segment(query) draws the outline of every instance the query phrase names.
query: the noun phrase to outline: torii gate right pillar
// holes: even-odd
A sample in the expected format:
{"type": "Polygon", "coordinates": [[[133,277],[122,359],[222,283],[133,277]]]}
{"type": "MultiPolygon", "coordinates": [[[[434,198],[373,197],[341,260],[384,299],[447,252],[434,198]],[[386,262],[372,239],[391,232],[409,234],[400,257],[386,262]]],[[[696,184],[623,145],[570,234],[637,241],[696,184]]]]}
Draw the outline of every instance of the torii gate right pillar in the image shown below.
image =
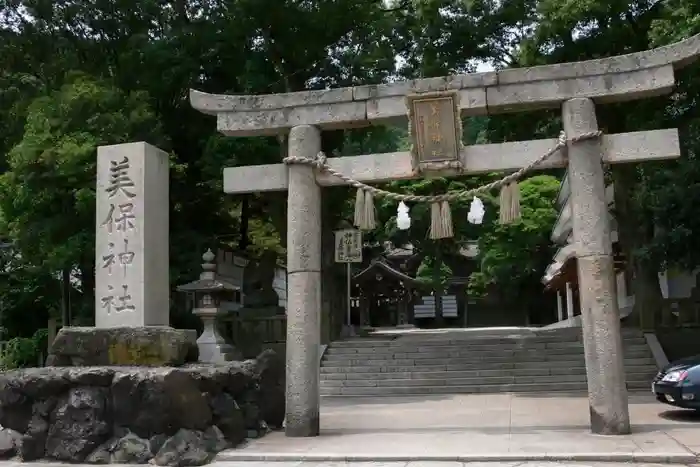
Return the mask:
{"type": "MultiPolygon", "coordinates": [[[[613,262],[610,220],[606,201],[603,167],[603,151],[601,139],[597,138],[568,144],[569,181],[571,189],[573,232],[578,268],[583,337],[588,384],[591,430],[597,434],[630,434],[630,423],[622,341],[613,262]]],[[[598,130],[594,101],[587,98],[574,98],[563,103],[563,126],[568,138],[575,138],[580,135],[598,130]]]]}

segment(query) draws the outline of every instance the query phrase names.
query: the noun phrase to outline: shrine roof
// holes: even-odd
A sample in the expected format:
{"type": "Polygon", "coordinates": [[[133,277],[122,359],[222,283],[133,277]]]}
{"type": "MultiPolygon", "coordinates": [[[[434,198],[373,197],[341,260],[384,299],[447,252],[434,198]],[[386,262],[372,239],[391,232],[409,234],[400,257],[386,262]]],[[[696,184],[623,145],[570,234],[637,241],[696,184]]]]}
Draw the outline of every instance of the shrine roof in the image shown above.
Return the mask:
{"type": "Polygon", "coordinates": [[[416,279],[392,267],[382,260],[375,260],[368,267],[353,276],[353,281],[359,282],[367,280],[372,280],[376,277],[372,274],[379,272],[386,273],[407,284],[408,285],[412,285],[417,284],[416,279]]]}
{"type": "MultiPolygon", "coordinates": [[[[578,283],[577,260],[575,247],[575,243],[569,243],[558,250],[554,257],[552,262],[547,268],[541,281],[547,290],[556,290],[564,287],[566,282],[578,283]]],[[[626,259],[616,238],[613,238],[613,265],[616,272],[624,270],[626,259]]]]}
{"type": "Polygon", "coordinates": [[[491,72],[455,75],[383,84],[263,95],[234,95],[212,94],[190,90],[190,101],[193,108],[207,114],[216,115],[218,130],[227,135],[242,136],[280,134],[297,125],[317,125],[325,129],[339,129],[399,120],[407,118],[406,95],[435,91],[453,91],[459,94],[460,110],[463,115],[480,115],[533,109],[558,107],[563,101],[577,97],[590,97],[600,104],[644,98],[670,92],[675,84],[674,71],[695,61],[700,54],[700,33],[680,42],[642,52],[584,61],[523,68],[513,68],[491,72]]]}

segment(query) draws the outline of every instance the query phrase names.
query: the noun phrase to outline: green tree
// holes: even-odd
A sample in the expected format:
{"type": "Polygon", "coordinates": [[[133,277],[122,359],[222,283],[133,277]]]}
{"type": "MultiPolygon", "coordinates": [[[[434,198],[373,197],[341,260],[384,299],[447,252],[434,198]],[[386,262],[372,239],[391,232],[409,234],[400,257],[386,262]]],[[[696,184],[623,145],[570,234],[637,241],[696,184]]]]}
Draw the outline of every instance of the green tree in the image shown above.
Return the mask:
{"type": "Polygon", "coordinates": [[[471,275],[468,287],[471,296],[482,296],[494,292],[510,305],[528,313],[530,308],[542,295],[541,278],[555,251],[550,239],[551,231],[558,215],[555,202],[560,186],[558,179],[548,175],[537,175],[520,183],[521,201],[521,218],[511,224],[503,225],[493,221],[485,223],[478,241],[479,253],[478,258],[481,264],[480,271],[471,275]]]}
{"type": "Polygon", "coordinates": [[[35,100],[29,108],[23,139],[9,152],[7,171],[0,178],[0,207],[4,224],[0,231],[5,231],[12,240],[15,251],[25,265],[40,268],[48,273],[62,273],[63,286],[68,288],[75,277],[82,301],[79,305],[85,315],[91,315],[94,298],[94,234],[96,151],[98,146],[135,141],[146,141],[161,147],[167,147],[159,122],[148,104],[148,96],[143,93],[126,94],[109,85],[79,74],[58,90],[35,100]]]}
{"type": "MultiPolygon", "coordinates": [[[[616,132],[675,127],[680,128],[683,159],[679,161],[613,167],[610,175],[615,187],[615,215],[621,246],[627,258],[628,274],[633,277],[633,292],[635,296],[635,315],[647,326],[653,325],[660,310],[661,293],[656,272],[665,267],[677,265],[693,270],[700,264],[695,247],[695,202],[698,183],[697,155],[700,142],[697,126],[700,109],[697,105],[700,89],[696,64],[678,73],[678,85],[672,95],[625,104],[600,106],[597,110],[599,125],[607,132],[616,132]]],[[[523,58],[523,64],[584,59],[634,52],[669,43],[699,32],[698,15],[700,11],[696,2],[678,0],[659,2],[650,0],[622,1],[591,0],[574,4],[561,0],[546,0],[540,8],[540,12],[551,12],[540,25],[523,58]]]]}

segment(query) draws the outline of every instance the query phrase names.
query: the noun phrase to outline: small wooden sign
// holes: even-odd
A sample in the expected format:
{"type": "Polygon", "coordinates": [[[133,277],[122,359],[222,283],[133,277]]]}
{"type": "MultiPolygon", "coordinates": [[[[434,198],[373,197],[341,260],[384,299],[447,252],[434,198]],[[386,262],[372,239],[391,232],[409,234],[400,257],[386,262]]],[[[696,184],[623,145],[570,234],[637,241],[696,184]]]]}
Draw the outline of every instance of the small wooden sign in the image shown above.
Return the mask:
{"type": "Polygon", "coordinates": [[[357,229],[347,229],[343,230],[335,231],[335,262],[340,263],[358,263],[362,262],[362,232],[357,229]]]}
{"type": "Polygon", "coordinates": [[[421,170],[433,168],[456,168],[460,167],[461,131],[461,124],[458,101],[459,95],[455,92],[437,92],[407,96],[410,129],[413,140],[413,155],[414,169],[421,170]]]}

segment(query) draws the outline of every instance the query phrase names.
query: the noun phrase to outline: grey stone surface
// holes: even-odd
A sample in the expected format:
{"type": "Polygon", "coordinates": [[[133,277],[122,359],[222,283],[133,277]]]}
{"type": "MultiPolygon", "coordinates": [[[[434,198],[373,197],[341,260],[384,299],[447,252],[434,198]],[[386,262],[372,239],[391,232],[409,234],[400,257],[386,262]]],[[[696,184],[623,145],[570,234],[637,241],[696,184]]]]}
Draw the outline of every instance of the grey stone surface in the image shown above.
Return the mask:
{"type": "MultiPolygon", "coordinates": [[[[611,230],[606,200],[601,145],[597,138],[568,145],[569,169],[569,179],[573,220],[573,235],[576,249],[580,290],[580,301],[590,403],[591,428],[593,432],[601,434],[626,434],[630,432],[630,425],[627,390],[625,386],[625,370],[612,253],[611,230]]],[[[566,134],[570,138],[598,129],[594,103],[589,98],[568,100],[563,106],[563,123],[566,134]]]]}
{"type": "MultiPolygon", "coordinates": [[[[397,462],[387,461],[330,461],[326,462],[310,461],[234,461],[215,461],[208,465],[212,467],[620,467],[627,464],[616,462],[604,462],[588,461],[584,462],[569,459],[559,462],[550,460],[544,461],[492,461],[470,462],[440,461],[413,461],[409,462],[401,461],[397,462]]],[[[5,461],[0,463],[0,467],[52,467],[65,466],[65,464],[51,463],[21,463],[5,461]]],[[[665,463],[635,463],[635,467],[681,467],[689,464],[663,462],[665,463]]],[[[71,464],[77,467],[85,467],[89,464],[71,464]]]]}
{"type": "Polygon", "coordinates": [[[0,431],[0,459],[8,459],[14,456],[19,445],[21,445],[21,441],[22,435],[18,432],[9,428],[2,428],[0,431]]]}
{"type": "Polygon", "coordinates": [[[218,115],[218,129],[226,134],[240,136],[281,132],[298,125],[317,125],[325,129],[355,127],[360,123],[405,120],[406,112],[403,96],[410,93],[460,89],[462,114],[469,115],[508,111],[557,106],[565,100],[581,96],[593,98],[602,103],[637,99],[671,91],[675,80],[673,71],[694,61],[700,53],[700,34],[676,44],[638,53],[579,62],[512,69],[492,72],[429,78],[380,85],[257,96],[238,96],[212,95],[196,91],[189,92],[192,107],[205,113],[218,115]]]}
{"type": "MultiPolygon", "coordinates": [[[[289,178],[287,244],[288,255],[287,266],[288,295],[287,300],[287,345],[286,432],[288,436],[300,437],[317,436],[319,432],[320,395],[319,390],[319,362],[321,294],[321,188],[316,184],[313,167],[292,164],[289,168],[289,178]]],[[[315,157],[321,148],[320,131],[316,128],[308,126],[292,128],[289,137],[289,156],[315,157]]]]}
{"type": "MultiPolygon", "coordinates": [[[[547,152],[557,144],[557,139],[536,140],[482,145],[469,145],[461,151],[460,160],[466,173],[484,173],[496,171],[509,171],[519,169],[535,160],[547,152]]],[[[644,160],[658,160],[680,157],[680,146],[677,130],[673,129],[658,130],[607,135],[602,138],[605,162],[612,164],[636,162],[644,160]]],[[[410,179],[417,177],[412,168],[410,152],[390,153],[329,158],[328,164],[334,169],[357,180],[367,183],[377,183],[391,180],[410,179]]],[[[244,193],[287,190],[289,185],[287,172],[288,168],[285,164],[271,164],[224,168],[224,191],[228,193],[244,193]]],[[[566,158],[561,154],[556,154],[537,167],[538,169],[548,169],[566,166],[566,158]]],[[[326,173],[316,173],[316,182],[322,186],[335,186],[343,184],[343,181],[326,173]]],[[[459,174],[455,173],[444,173],[444,176],[455,176],[459,174]]]]}
{"type": "Polygon", "coordinates": [[[660,343],[655,333],[644,333],[644,337],[648,346],[650,349],[657,365],[659,369],[663,368],[669,364],[669,360],[660,343]]]}
{"type": "Polygon", "coordinates": [[[270,426],[280,427],[284,415],[283,362],[269,350],[254,360],[217,365],[194,364],[176,368],[113,367],[48,367],[11,371],[0,375],[0,423],[4,428],[0,433],[0,457],[15,455],[26,462],[45,458],[68,462],[117,463],[145,463],[151,460],[158,465],[198,465],[211,459],[217,451],[240,444],[246,437],[258,438],[268,433],[270,426]]]}
{"type": "MultiPolygon", "coordinates": [[[[662,67],[599,75],[589,74],[585,77],[565,77],[537,80],[503,82],[499,80],[499,86],[486,88],[488,109],[496,108],[502,111],[509,110],[521,111],[555,107],[565,100],[578,97],[594,98],[598,103],[619,102],[666,94],[671,91],[676,82],[671,64],[662,67]]],[[[503,70],[511,72],[517,69],[503,70]]],[[[524,78],[516,75],[515,79],[524,78]]],[[[558,71],[565,68],[554,69],[558,71]]]]}
{"type": "Polygon", "coordinates": [[[520,464],[528,461],[545,462],[560,461],[568,466],[572,462],[581,462],[583,466],[595,461],[644,463],[649,462],[672,463],[694,462],[699,447],[692,448],[692,443],[697,441],[697,421],[691,417],[673,416],[678,413],[657,402],[651,394],[635,395],[632,414],[636,429],[632,434],[620,436],[597,436],[588,430],[588,398],[584,395],[561,394],[506,394],[403,397],[368,397],[323,399],[322,407],[322,436],[304,439],[291,439],[278,432],[238,449],[222,451],[216,459],[222,461],[353,462],[432,462],[436,461],[473,462],[479,467],[485,467],[482,462],[510,462],[520,464]]]}
{"type": "Polygon", "coordinates": [[[205,464],[212,460],[216,453],[209,448],[208,444],[215,441],[206,439],[205,433],[184,429],[180,429],[171,437],[167,440],[153,458],[153,464],[160,466],[197,466],[205,464]]]}
{"type": "Polygon", "coordinates": [[[197,361],[197,347],[195,342],[196,332],[192,330],[181,330],[168,327],[120,327],[102,328],[80,327],[65,327],[60,330],[51,347],[47,362],[48,366],[99,366],[118,365],[175,366],[197,361]]]}
{"type": "Polygon", "coordinates": [[[169,266],[169,163],[168,154],[146,143],[140,142],[99,147],[97,163],[96,214],[96,257],[95,324],[100,328],[127,326],[169,326],[170,299],[169,266]]]}
{"type": "MultiPolygon", "coordinates": [[[[587,383],[584,353],[580,328],[573,333],[565,329],[547,333],[545,341],[538,335],[514,339],[464,340],[460,346],[448,340],[444,343],[428,338],[392,341],[392,345],[380,345],[370,340],[356,339],[331,344],[322,362],[321,375],[321,394],[325,396],[373,396],[435,394],[465,394],[506,392],[523,393],[543,391],[550,392],[572,391],[583,392],[587,389],[587,383]]],[[[657,371],[654,359],[641,333],[627,330],[624,339],[624,358],[627,371],[627,384],[630,390],[648,390],[650,381],[657,371]]]]}

